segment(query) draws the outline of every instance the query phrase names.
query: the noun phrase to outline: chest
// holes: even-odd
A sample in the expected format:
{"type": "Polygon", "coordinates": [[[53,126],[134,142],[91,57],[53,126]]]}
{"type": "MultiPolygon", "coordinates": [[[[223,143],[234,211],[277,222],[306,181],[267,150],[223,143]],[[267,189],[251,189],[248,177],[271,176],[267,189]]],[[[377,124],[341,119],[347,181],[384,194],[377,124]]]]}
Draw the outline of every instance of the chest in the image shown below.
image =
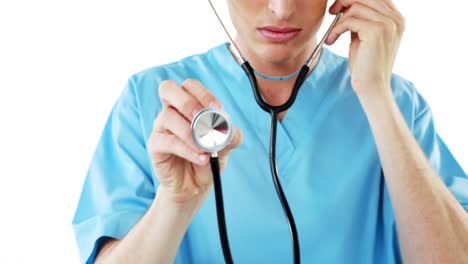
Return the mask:
{"type": "MultiPolygon", "coordinates": [[[[334,121],[322,125],[318,119],[320,129],[309,128],[308,133],[299,140],[286,124],[280,126],[278,141],[278,169],[280,180],[294,216],[300,237],[301,247],[315,250],[303,252],[304,259],[317,259],[316,251],[320,252],[320,259],[340,263],[345,260],[338,258],[353,254],[361,249],[349,246],[348,242],[358,237],[372,244],[376,234],[374,229],[377,221],[382,182],[380,167],[372,137],[359,126],[347,129],[345,132],[325,126],[337,126],[334,121]],[[370,225],[360,224],[369,221],[374,223],[370,225]]],[[[289,263],[292,251],[288,225],[276,193],[270,171],[268,145],[268,131],[261,135],[252,131],[244,133],[244,142],[240,147],[232,152],[222,178],[227,226],[232,251],[239,263],[265,262],[265,255],[258,252],[275,252],[275,257],[269,255],[268,263],[289,263]]],[[[222,252],[217,231],[217,225],[214,195],[212,193],[198,213],[191,227],[190,236],[196,243],[191,245],[201,251],[200,243],[213,250],[205,260],[201,257],[200,261],[208,261],[212,257],[222,259],[222,252]]]]}

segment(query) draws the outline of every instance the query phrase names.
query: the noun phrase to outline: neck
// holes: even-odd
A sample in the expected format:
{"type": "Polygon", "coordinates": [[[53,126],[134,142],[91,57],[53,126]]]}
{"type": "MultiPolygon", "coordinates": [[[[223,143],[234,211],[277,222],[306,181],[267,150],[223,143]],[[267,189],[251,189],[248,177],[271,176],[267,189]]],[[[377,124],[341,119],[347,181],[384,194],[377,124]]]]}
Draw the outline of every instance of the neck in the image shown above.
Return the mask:
{"type": "MultiPolygon", "coordinates": [[[[312,53],[317,44],[316,37],[312,38],[306,46],[301,50],[290,48],[292,50],[288,52],[286,46],[282,51],[280,47],[280,52],[284,53],[283,59],[281,57],[272,59],[267,53],[265,54],[252,49],[248,44],[237,36],[236,35],[235,42],[241,53],[244,57],[257,72],[269,76],[287,76],[297,71],[309,57],[312,53]]],[[[272,50],[267,52],[273,52],[272,50]]],[[[273,51],[277,52],[278,50],[273,51]]]]}
{"type": "MultiPolygon", "coordinates": [[[[289,58],[281,61],[272,61],[265,58],[261,58],[253,52],[240,41],[236,37],[236,44],[240,51],[244,57],[256,71],[262,74],[274,77],[279,76],[284,76],[292,74],[302,67],[313,51],[316,45],[316,38],[313,38],[309,45],[304,50],[289,58]]],[[[279,105],[284,103],[289,97],[292,91],[292,89],[297,77],[286,80],[270,80],[259,77],[261,76],[256,76],[259,88],[263,96],[267,102],[273,105],[279,105]]],[[[319,53],[311,64],[310,71],[314,68],[322,53],[319,53]]]]}

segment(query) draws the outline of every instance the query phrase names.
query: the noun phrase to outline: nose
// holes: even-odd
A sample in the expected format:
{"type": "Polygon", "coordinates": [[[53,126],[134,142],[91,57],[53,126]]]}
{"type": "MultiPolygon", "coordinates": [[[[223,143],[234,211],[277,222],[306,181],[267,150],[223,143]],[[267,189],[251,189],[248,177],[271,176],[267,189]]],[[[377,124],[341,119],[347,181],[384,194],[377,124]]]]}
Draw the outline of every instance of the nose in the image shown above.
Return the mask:
{"type": "Polygon", "coordinates": [[[269,3],[269,10],[275,14],[278,18],[282,20],[286,20],[290,18],[294,13],[296,10],[296,0],[270,0],[269,3]]]}

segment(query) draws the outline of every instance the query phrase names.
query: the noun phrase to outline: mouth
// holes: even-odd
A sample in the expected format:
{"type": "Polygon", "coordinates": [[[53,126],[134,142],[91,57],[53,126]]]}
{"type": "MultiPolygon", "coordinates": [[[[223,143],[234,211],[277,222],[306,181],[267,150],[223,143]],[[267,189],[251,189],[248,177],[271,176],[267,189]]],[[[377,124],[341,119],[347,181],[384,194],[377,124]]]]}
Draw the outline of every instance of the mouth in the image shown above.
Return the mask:
{"type": "Polygon", "coordinates": [[[257,32],[259,33],[261,37],[269,41],[277,43],[286,42],[290,41],[296,37],[301,31],[301,29],[299,28],[289,27],[285,27],[265,26],[267,27],[263,27],[257,28],[257,32]]]}

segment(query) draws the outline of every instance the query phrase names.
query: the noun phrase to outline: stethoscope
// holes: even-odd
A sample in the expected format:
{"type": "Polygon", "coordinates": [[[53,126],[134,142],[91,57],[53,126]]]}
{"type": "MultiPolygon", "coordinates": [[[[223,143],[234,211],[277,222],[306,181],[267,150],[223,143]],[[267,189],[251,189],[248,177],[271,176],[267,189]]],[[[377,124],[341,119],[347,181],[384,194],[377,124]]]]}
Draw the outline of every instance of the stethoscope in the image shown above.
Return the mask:
{"type": "MultiPolygon", "coordinates": [[[[255,75],[255,72],[247,60],[243,57],[218,14],[216,9],[210,0],[208,1],[213,11],[228,37],[233,48],[234,53],[248,77],[251,84],[256,101],[263,110],[271,114],[270,160],[270,167],[276,191],[281,203],[289,224],[293,247],[295,264],[300,264],[300,252],[298,234],[293,216],[279,180],[276,162],[276,140],[278,117],[280,113],[289,109],[295,100],[299,89],[304,82],[310,70],[310,66],[319,53],[332,28],[335,26],[342,14],[338,13],[328,30],[309,58],[300,69],[293,87],[292,92],[288,100],[282,105],[274,106],[267,103],[260,92],[255,75]]],[[[228,145],[233,136],[233,127],[230,117],[222,110],[211,108],[205,108],[194,117],[191,126],[192,137],[198,147],[207,152],[211,153],[210,163],[213,177],[219,234],[225,261],[229,264],[234,264],[230,250],[225,219],[221,180],[218,156],[218,152],[228,145]]]]}

